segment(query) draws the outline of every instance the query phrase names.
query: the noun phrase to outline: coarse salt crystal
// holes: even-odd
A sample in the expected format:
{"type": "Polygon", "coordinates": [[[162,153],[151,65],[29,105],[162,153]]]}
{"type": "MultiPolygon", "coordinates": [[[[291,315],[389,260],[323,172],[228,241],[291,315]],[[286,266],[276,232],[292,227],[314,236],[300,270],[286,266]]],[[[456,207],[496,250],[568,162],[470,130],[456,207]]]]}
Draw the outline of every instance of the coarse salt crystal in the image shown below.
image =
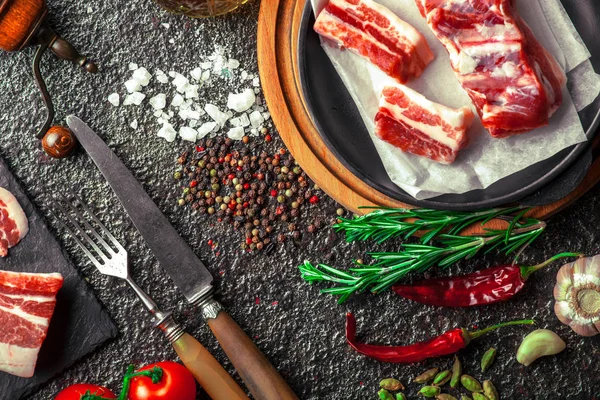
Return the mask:
{"type": "Polygon", "coordinates": [[[142,102],[146,96],[145,94],[138,92],[134,92],[128,95],[127,95],[125,99],[124,100],[123,105],[129,105],[133,104],[139,106],[142,102]]]}
{"type": "Polygon", "coordinates": [[[204,109],[212,119],[216,122],[222,127],[224,126],[227,121],[230,117],[225,113],[221,112],[217,107],[211,104],[206,104],[204,108],[204,109]]]}
{"type": "Polygon", "coordinates": [[[229,120],[230,124],[235,127],[246,127],[250,125],[251,123],[249,119],[248,118],[247,114],[243,114],[239,117],[233,118],[229,120]]]}
{"type": "Polygon", "coordinates": [[[153,97],[149,100],[150,105],[156,110],[162,110],[166,105],[166,96],[164,93],[160,93],[153,97]]]}
{"type": "Polygon", "coordinates": [[[195,128],[198,124],[198,120],[196,119],[192,119],[188,121],[188,126],[192,128],[195,128]]]}
{"type": "Polygon", "coordinates": [[[184,103],[184,97],[179,94],[175,94],[171,102],[171,106],[173,107],[177,107],[182,106],[180,105],[184,103]]]}
{"type": "Polygon", "coordinates": [[[210,69],[212,67],[212,63],[208,62],[204,62],[200,64],[200,67],[203,69],[210,69]]]}
{"type": "Polygon", "coordinates": [[[240,127],[236,127],[231,129],[227,132],[227,136],[232,139],[235,140],[240,140],[243,138],[244,134],[244,128],[240,127]]]}
{"type": "Polygon", "coordinates": [[[252,81],[253,86],[258,87],[260,86],[260,79],[257,77],[255,77],[252,81]]]}
{"type": "Polygon", "coordinates": [[[109,95],[107,99],[113,106],[119,106],[120,102],[120,97],[118,93],[113,93],[109,95]]]}
{"type": "Polygon", "coordinates": [[[187,85],[185,89],[185,95],[186,99],[192,99],[197,98],[199,97],[198,92],[199,86],[197,85],[193,85],[189,84],[191,85],[187,85]]]}
{"type": "Polygon", "coordinates": [[[169,71],[168,74],[171,78],[175,78],[177,75],[178,74],[174,71],[169,71]]]}
{"type": "Polygon", "coordinates": [[[169,39],[169,43],[174,44],[175,43],[175,39],[174,38],[170,38],[172,39],[169,39]]]}
{"type": "Polygon", "coordinates": [[[176,87],[177,91],[182,92],[183,92],[185,88],[189,83],[189,82],[188,78],[181,74],[177,73],[176,74],[176,75],[172,82],[172,84],[176,87]]]}
{"type": "Polygon", "coordinates": [[[190,72],[190,76],[195,80],[198,81],[200,81],[202,74],[202,70],[200,67],[196,67],[190,72]]]}
{"type": "Polygon", "coordinates": [[[162,110],[155,110],[153,114],[156,117],[162,117],[162,110]]]}
{"type": "Polygon", "coordinates": [[[192,119],[196,119],[196,120],[200,118],[200,116],[199,112],[195,111],[190,108],[186,108],[188,109],[181,109],[178,114],[183,120],[192,119]]]}
{"type": "Polygon", "coordinates": [[[147,70],[146,68],[142,67],[140,67],[133,72],[132,79],[133,79],[139,82],[144,87],[148,85],[152,76],[147,70]]]}
{"type": "Polygon", "coordinates": [[[93,8],[89,6],[87,8],[87,13],[89,14],[93,13],[93,8]]]}
{"type": "Polygon", "coordinates": [[[127,92],[131,93],[136,92],[138,92],[142,87],[141,83],[137,80],[135,79],[131,79],[127,81],[126,81],[124,85],[125,85],[127,92]]]}
{"type": "Polygon", "coordinates": [[[228,68],[231,69],[236,69],[240,66],[240,62],[238,60],[234,59],[229,59],[228,64],[228,68]]]}
{"type": "Polygon", "coordinates": [[[165,29],[169,29],[170,28],[170,24],[168,23],[163,23],[161,24],[165,29]]]}
{"type": "Polygon", "coordinates": [[[198,134],[197,138],[200,139],[204,137],[209,133],[213,131],[217,126],[218,124],[215,122],[210,121],[212,122],[206,122],[201,125],[198,129],[198,134]]]}
{"type": "Polygon", "coordinates": [[[210,70],[207,70],[203,71],[203,72],[201,77],[202,81],[207,81],[210,77],[210,70]]]}
{"type": "Polygon", "coordinates": [[[249,116],[250,122],[253,128],[257,128],[261,126],[264,121],[264,119],[260,111],[253,111],[249,116]]]}
{"type": "Polygon", "coordinates": [[[157,72],[156,77],[157,81],[161,83],[165,84],[169,82],[169,79],[167,75],[163,73],[162,74],[158,74],[157,72]]]}
{"type": "Polygon", "coordinates": [[[260,89],[259,88],[255,88],[254,91],[255,94],[259,94],[260,93],[260,89]]]}
{"type": "Polygon", "coordinates": [[[257,136],[258,134],[258,130],[254,128],[253,127],[250,131],[250,135],[253,136],[257,136]]]}
{"type": "Polygon", "coordinates": [[[241,75],[241,79],[243,80],[247,80],[246,79],[248,75],[246,71],[242,71],[241,75]]]}
{"type": "Polygon", "coordinates": [[[134,63],[129,63],[128,68],[129,70],[133,71],[139,69],[138,64],[134,63]]]}
{"type": "Polygon", "coordinates": [[[270,116],[270,112],[267,111],[267,112],[262,113],[262,115],[265,120],[269,120],[271,115],[270,116]]]}
{"type": "Polygon", "coordinates": [[[255,102],[256,97],[252,89],[246,89],[242,92],[237,94],[231,93],[229,94],[227,103],[227,107],[234,110],[238,112],[242,112],[248,110],[255,102]]]}
{"type": "Polygon", "coordinates": [[[167,123],[165,123],[159,131],[158,130],[157,136],[163,138],[168,142],[172,142],[175,140],[177,133],[171,124],[167,123]]]}
{"type": "Polygon", "coordinates": [[[137,119],[135,119],[131,122],[130,127],[135,130],[138,128],[138,123],[137,119]]]}
{"type": "Polygon", "coordinates": [[[189,141],[191,142],[195,142],[197,137],[198,133],[195,129],[185,126],[180,128],[179,133],[179,134],[183,140],[189,141]]]}

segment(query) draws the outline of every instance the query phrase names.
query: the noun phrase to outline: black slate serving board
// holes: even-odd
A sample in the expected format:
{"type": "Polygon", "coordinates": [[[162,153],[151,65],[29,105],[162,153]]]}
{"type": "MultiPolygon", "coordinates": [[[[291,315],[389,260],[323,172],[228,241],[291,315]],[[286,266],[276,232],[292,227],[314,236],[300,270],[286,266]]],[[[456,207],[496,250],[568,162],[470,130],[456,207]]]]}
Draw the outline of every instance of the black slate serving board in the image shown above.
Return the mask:
{"type": "Polygon", "coordinates": [[[66,258],[58,242],[48,229],[40,213],[30,201],[3,161],[0,158],[0,186],[12,192],[18,200],[28,217],[30,228],[28,235],[15,247],[9,250],[9,256],[0,260],[0,269],[13,271],[49,273],[58,272],[63,275],[64,284],[57,296],[57,305],[49,329],[48,334],[39,355],[34,377],[26,380],[0,371],[0,400],[17,400],[32,392],[39,386],[85,355],[91,352],[107,340],[116,336],[117,328],[75,268],[66,258]]]}

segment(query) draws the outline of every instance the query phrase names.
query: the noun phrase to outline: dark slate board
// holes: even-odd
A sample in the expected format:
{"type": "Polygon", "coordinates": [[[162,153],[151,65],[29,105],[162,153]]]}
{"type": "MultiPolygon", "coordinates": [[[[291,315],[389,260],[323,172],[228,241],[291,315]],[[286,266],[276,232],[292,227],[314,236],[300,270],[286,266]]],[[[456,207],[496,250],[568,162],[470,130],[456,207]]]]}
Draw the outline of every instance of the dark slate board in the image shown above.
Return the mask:
{"type": "Polygon", "coordinates": [[[64,278],[64,284],[57,296],[57,305],[49,328],[48,335],[40,352],[34,377],[26,380],[0,371],[0,400],[14,400],[19,399],[32,392],[39,386],[85,355],[91,352],[107,340],[116,336],[117,328],[95,297],[90,289],[74,267],[65,257],[59,244],[47,227],[40,213],[30,201],[2,160],[0,158],[0,185],[14,194],[23,208],[29,219],[30,231],[23,241],[9,251],[8,257],[0,260],[0,269],[5,270],[28,272],[60,272],[64,278]]]}

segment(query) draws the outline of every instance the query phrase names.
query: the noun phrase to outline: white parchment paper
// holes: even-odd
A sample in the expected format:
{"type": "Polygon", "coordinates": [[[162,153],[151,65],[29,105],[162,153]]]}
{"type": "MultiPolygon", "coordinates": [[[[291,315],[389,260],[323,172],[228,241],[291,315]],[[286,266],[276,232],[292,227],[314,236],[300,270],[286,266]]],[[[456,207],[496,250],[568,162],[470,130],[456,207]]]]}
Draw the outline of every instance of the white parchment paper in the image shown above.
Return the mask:
{"type": "MultiPolygon", "coordinates": [[[[547,158],[568,147],[587,140],[577,112],[592,102],[600,92],[600,76],[595,73],[589,60],[590,54],[576,30],[559,0],[517,0],[517,9],[543,46],[555,56],[559,63],[565,70],[569,79],[568,91],[565,87],[563,104],[551,119],[549,126],[505,139],[493,139],[483,127],[478,117],[469,132],[471,142],[467,148],[462,150],[455,162],[450,165],[443,165],[424,158],[405,153],[378,138],[374,133],[374,117],[377,112],[379,96],[383,87],[395,81],[365,59],[349,51],[323,44],[324,49],[350,93],[358,108],[386,170],[392,181],[416,199],[425,199],[448,193],[462,193],[472,190],[485,188],[499,180],[547,158]]],[[[452,107],[470,106],[476,114],[469,98],[459,83],[451,67],[447,51],[435,37],[416,7],[415,0],[377,0],[423,33],[436,58],[418,79],[406,84],[431,100],[452,107]]],[[[316,14],[325,6],[328,0],[311,0],[316,14]]]]}

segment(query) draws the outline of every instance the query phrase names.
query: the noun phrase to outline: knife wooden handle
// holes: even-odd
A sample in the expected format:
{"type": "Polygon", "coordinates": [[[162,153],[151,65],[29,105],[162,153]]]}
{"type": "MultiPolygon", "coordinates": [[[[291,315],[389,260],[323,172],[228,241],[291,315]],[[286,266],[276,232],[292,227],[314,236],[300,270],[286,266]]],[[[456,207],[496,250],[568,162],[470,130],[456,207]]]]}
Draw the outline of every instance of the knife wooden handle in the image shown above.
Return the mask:
{"type": "Polygon", "coordinates": [[[210,318],[206,321],[215,336],[253,396],[258,400],[297,400],[298,398],[279,373],[270,363],[265,356],[232,318],[222,309],[215,318],[210,318]]]}
{"type": "Polygon", "coordinates": [[[184,364],[192,374],[201,386],[213,400],[250,400],[242,389],[205,347],[189,334],[185,333],[180,338],[173,343],[173,347],[184,364]]]}

